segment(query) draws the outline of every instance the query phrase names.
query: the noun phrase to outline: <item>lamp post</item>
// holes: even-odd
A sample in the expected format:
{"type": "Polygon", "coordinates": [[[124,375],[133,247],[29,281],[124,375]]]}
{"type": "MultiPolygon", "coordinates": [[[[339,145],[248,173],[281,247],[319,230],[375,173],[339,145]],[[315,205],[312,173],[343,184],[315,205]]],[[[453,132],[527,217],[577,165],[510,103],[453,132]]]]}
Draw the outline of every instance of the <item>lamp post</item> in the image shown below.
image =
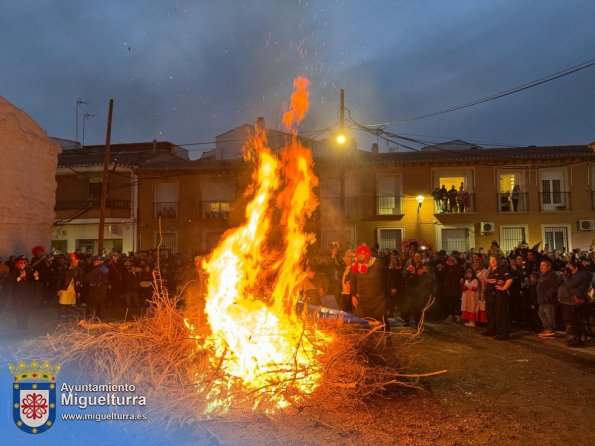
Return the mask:
{"type": "Polygon", "coordinates": [[[416,200],[418,204],[417,212],[419,215],[420,209],[421,207],[425,199],[426,198],[422,195],[418,195],[416,198],[416,200]]]}
{"type": "Polygon", "coordinates": [[[75,134],[75,142],[79,143],[78,142],[78,127],[79,117],[78,119],[79,113],[79,107],[82,105],[86,105],[87,103],[84,99],[80,99],[80,97],[76,102],[76,120],[75,129],[76,127],[75,134]]]}

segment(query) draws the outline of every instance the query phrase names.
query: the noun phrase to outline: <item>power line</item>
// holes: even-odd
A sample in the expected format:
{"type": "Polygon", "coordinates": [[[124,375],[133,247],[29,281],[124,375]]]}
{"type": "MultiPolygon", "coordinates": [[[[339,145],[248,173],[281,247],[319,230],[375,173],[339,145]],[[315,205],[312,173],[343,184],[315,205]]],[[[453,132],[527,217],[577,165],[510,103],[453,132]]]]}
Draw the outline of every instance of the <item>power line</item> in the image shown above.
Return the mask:
{"type": "Polygon", "coordinates": [[[483,103],[504,97],[541,85],[577,72],[595,65],[595,59],[591,59],[574,66],[567,68],[563,70],[507,90],[485,97],[437,111],[399,120],[395,120],[395,122],[409,122],[419,120],[444,114],[459,110],[483,103]]]}

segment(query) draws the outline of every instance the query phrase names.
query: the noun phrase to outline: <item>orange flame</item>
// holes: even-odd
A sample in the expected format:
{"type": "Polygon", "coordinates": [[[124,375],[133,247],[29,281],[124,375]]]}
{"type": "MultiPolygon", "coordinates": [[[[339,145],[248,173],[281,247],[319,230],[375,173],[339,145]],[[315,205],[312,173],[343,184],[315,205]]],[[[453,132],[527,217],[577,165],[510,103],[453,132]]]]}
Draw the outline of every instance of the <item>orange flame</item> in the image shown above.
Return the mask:
{"type": "MultiPolygon", "coordinates": [[[[310,152],[299,144],[294,129],[290,141],[278,158],[268,146],[264,129],[256,126],[252,146],[257,163],[251,188],[253,195],[245,210],[246,222],[241,226],[229,231],[204,265],[208,276],[206,310],[212,334],[201,346],[211,351],[210,362],[212,367],[221,372],[215,382],[209,384],[206,396],[209,403],[206,412],[226,411],[240,395],[250,395],[254,409],[261,406],[267,411],[283,408],[309,394],[317,388],[321,379],[320,356],[325,343],[330,341],[331,337],[305,325],[295,310],[301,284],[305,276],[302,266],[307,247],[314,241],[314,236],[304,232],[305,221],[319,205],[313,190],[319,181],[312,171],[312,160],[310,152]]],[[[295,81],[290,108],[283,114],[283,122],[286,129],[290,130],[303,119],[308,108],[308,79],[299,76],[295,81]]],[[[197,382],[200,390],[206,389],[197,382]]]]}

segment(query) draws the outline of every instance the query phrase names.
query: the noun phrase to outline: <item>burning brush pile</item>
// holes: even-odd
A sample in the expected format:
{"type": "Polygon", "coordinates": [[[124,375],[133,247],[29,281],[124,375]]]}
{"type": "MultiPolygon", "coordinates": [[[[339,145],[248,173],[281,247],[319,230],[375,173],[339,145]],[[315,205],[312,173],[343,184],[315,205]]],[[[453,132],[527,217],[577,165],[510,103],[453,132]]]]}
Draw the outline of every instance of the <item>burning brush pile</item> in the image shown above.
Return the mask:
{"type": "Polygon", "coordinates": [[[267,145],[266,132],[257,126],[246,152],[247,159],[255,165],[252,184],[248,190],[244,224],[227,232],[218,246],[203,264],[198,286],[174,298],[156,281],[153,301],[147,313],[133,322],[117,324],[88,324],[82,327],[62,328],[42,343],[41,349],[52,351],[61,362],[74,361],[111,383],[133,383],[143,390],[156,413],[180,423],[220,416],[301,412],[306,408],[321,407],[328,412],[362,404],[366,397],[393,385],[415,386],[420,375],[403,375],[398,372],[397,357],[403,346],[415,342],[418,333],[391,334],[390,348],[382,330],[356,328],[339,320],[319,319],[298,310],[301,285],[305,277],[305,259],[308,246],[314,242],[314,236],[304,231],[305,222],[318,205],[314,190],[317,184],[310,152],[299,144],[294,130],[308,109],[308,80],[298,77],[288,110],[283,117],[284,127],[294,135],[278,156],[267,145]]]}

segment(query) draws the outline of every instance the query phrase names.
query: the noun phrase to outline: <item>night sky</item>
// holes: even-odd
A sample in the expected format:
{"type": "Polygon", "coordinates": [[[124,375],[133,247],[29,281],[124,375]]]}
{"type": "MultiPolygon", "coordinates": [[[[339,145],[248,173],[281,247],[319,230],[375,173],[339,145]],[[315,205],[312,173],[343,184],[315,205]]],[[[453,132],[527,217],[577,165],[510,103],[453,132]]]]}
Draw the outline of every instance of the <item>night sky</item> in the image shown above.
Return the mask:
{"type": "MultiPolygon", "coordinates": [[[[452,113],[411,122],[399,121],[491,95],[595,58],[595,2],[590,0],[480,1],[476,0],[380,1],[275,1],[25,0],[0,0],[0,94],[32,116],[51,136],[74,139],[76,102],[80,97],[89,103],[80,109],[79,141],[84,111],[96,114],[86,121],[86,144],[104,143],[108,100],[115,99],[112,142],[150,141],[155,138],[181,144],[213,141],[216,135],[262,115],[271,127],[278,128],[283,106],[288,100],[295,76],[304,75],[311,79],[311,112],[301,128],[308,131],[336,125],[340,87],[346,90],[346,105],[355,119],[365,124],[390,122],[389,131],[434,141],[458,138],[481,144],[542,145],[586,144],[595,140],[595,66],[518,94],[452,113]]],[[[369,148],[370,139],[356,133],[362,148],[369,148]]],[[[381,140],[381,151],[391,147],[381,140]]]]}

